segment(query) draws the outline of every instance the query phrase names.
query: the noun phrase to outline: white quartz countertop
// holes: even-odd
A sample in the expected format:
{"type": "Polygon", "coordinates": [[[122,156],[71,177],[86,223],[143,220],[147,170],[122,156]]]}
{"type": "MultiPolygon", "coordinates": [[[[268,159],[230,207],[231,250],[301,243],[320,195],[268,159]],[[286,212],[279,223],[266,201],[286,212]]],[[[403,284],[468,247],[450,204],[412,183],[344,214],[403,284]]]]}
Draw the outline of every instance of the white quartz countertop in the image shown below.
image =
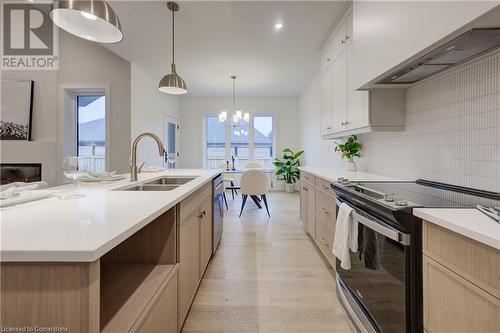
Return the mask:
{"type": "MultiPolygon", "coordinates": [[[[82,198],[64,200],[54,197],[0,209],[0,257],[2,262],[30,261],[35,262],[89,262],[94,261],[205,184],[210,182],[221,170],[177,169],[154,173],[140,173],[138,182],[130,182],[129,178],[114,183],[78,184],[78,191],[87,195],[82,198]],[[170,191],[112,191],[118,189],[127,187],[166,176],[197,177],[193,180],[170,191]]],[[[68,191],[72,184],[50,189],[68,191]]]]}
{"type": "Polygon", "coordinates": [[[451,208],[447,209],[435,208],[414,208],[413,214],[425,220],[479,242],[500,250],[500,224],[495,221],[476,209],[465,209],[451,208]]]}
{"type": "Polygon", "coordinates": [[[309,167],[306,166],[298,168],[303,171],[314,175],[315,176],[322,178],[331,182],[335,181],[339,178],[344,178],[348,179],[352,181],[385,181],[392,182],[404,181],[406,180],[381,175],[363,172],[353,171],[346,171],[342,169],[338,169],[330,167],[309,167]]]}

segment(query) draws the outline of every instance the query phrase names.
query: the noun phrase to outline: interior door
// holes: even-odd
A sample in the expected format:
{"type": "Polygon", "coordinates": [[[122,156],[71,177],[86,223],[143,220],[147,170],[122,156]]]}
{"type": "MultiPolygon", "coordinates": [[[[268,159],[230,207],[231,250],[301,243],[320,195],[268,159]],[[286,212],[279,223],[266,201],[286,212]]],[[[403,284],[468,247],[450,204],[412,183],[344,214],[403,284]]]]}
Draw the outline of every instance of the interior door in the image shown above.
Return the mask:
{"type": "Polygon", "coordinates": [[[179,152],[179,126],[178,121],[176,118],[169,116],[165,116],[164,125],[164,145],[166,152],[164,162],[164,166],[168,168],[176,168],[177,166],[180,153],[179,152]]]}

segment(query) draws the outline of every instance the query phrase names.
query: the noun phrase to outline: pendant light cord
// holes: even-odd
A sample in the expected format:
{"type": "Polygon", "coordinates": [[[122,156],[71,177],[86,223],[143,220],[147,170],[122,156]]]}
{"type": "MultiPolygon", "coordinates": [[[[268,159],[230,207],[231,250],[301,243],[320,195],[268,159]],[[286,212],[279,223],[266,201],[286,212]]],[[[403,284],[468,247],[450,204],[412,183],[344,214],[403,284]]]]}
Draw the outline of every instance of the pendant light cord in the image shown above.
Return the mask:
{"type": "Polygon", "coordinates": [[[172,63],[175,64],[175,12],[176,11],[172,10],[172,63]]]}

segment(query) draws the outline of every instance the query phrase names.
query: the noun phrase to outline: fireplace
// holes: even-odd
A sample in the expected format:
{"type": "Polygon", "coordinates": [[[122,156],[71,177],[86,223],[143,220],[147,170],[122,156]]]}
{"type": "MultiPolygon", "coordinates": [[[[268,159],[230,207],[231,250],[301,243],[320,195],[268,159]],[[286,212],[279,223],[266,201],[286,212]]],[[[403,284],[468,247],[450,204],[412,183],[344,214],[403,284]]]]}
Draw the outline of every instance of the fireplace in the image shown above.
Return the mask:
{"type": "Polygon", "coordinates": [[[32,182],[41,181],[42,167],[41,163],[0,163],[0,184],[6,184],[14,182],[32,182]]]}

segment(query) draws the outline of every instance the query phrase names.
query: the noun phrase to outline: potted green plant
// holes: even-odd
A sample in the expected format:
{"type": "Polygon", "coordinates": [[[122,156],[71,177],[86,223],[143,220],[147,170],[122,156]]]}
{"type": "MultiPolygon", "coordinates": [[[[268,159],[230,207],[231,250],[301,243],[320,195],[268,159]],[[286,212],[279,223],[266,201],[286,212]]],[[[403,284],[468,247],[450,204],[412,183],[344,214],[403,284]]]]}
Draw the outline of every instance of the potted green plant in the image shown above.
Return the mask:
{"type": "Polygon", "coordinates": [[[360,154],[362,146],[357,140],[358,139],[356,135],[351,135],[344,144],[335,143],[335,151],[339,151],[342,159],[347,159],[346,166],[346,171],[356,171],[357,169],[356,164],[354,160],[353,161],[354,157],[360,157],[360,154]]]}
{"type": "Polygon", "coordinates": [[[290,193],[294,191],[294,184],[300,177],[300,172],[299,168],[300,164],[300,160],[299,159],[304,152],[305,151],[299,151],[294,153],[291,149],[287,148],[283,150],[283,159],[281,160],[276,157],[273,163],[277,169],[276,169],[275,173],[278,180],[285,180],[285,191],[290,193]]]}

